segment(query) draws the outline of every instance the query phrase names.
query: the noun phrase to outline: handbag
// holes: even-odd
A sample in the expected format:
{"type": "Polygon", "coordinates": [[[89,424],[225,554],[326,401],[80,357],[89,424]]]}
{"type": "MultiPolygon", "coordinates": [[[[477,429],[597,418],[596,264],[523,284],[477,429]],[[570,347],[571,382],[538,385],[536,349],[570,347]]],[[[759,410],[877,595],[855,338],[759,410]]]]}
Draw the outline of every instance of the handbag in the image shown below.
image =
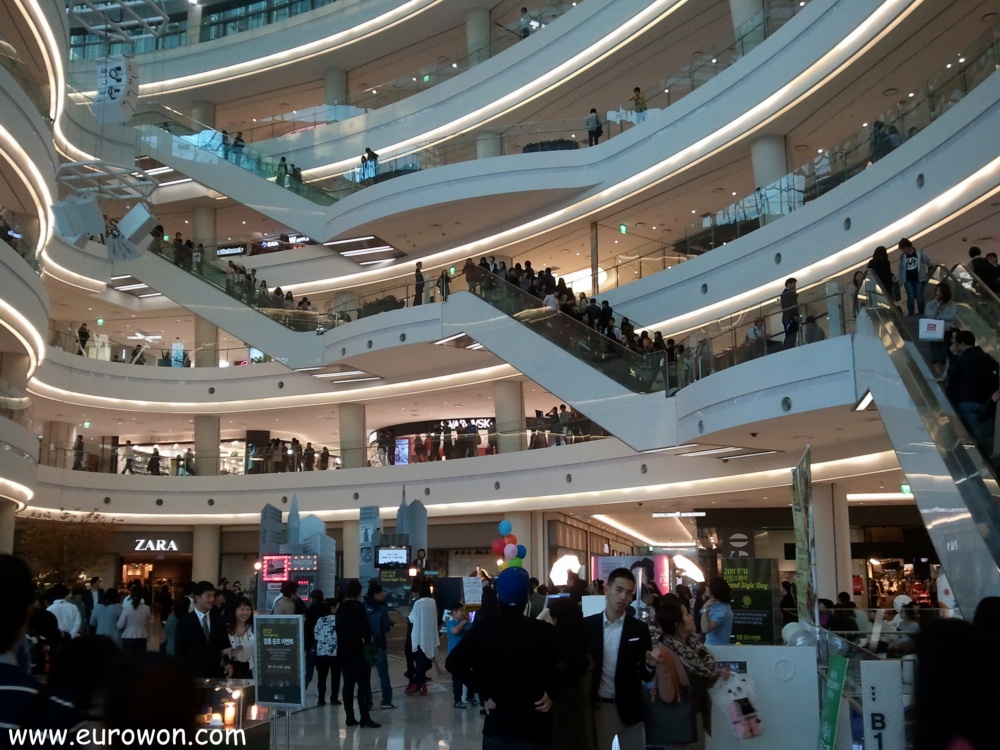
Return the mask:
{"type": "Polygon", "coordinates": [[[674,662],[677,657],[670,651],[665,662],[657,667],[655,680],[649,687],[647,699],[643,701],[643,713],[647,745],[681,745],[696,742],[696,733],[691,686],[682,684],[674,662]],[[665,697],[672,695],[673,699],[668,702],[665,697]]]}
{"type": "Polygon", "coordinates": [[[369,666],[375,666],[378,659],[378,649],[374,644],[363,644],[363,656],[365,663],[369,666]]]}
{"type": "Polygon", "coordinates": [[[931,318],[921,318],[919,321],[919,340],[943,342],[944,338],[946,325],[945,321],[931,318]]]}

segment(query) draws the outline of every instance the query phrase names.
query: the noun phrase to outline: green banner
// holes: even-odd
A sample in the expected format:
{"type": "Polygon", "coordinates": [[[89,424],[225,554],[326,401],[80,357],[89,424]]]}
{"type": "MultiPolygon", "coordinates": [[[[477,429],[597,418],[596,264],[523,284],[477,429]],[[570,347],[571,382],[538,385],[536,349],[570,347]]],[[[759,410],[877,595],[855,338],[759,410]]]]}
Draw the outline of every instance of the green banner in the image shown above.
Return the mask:
{"type": "Polygon", "coordinates": [[[257,704],[281,708],[293,708],[305,705],[305,683],[303,627],[303,615],[258,615],[254,620],[257,649],[254,672],[257,704]]]}
{"type": "Polygon", "coordinates": [[[732,633],[737,643],[746,644],[776,644],[778,631],[777,624],[780,620],[775,616],[780,604],[777,561],[769,559],[740,558],[728,559],[722,559],[722,576],[730,585],[732,596],[733,624],[732,633]]]}
{"type": "Polygon", "coordinates": [[[798,464],[792,471],[792,502],[796,544],[796,596],[799,621],[805,624],[817,625],[818,617],[815,541],[814,514],[811,481],[811,447],[807,445],[804,453],[798,464]]]}
{"type": "Polygon", "coordinates": [[[848,663],[848,659],[840,655],[834,655],[830,659],[823,695],[820,722],[820,730],[818,746],[819,750],[834,750],[836,742],[837,727],[848,663]]]}

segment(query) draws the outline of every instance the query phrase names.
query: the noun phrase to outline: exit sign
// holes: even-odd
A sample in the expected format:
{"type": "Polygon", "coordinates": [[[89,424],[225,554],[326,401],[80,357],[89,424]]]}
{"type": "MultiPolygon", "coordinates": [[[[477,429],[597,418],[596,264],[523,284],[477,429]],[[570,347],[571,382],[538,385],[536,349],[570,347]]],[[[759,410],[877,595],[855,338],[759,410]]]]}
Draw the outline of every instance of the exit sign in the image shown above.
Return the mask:
{"type": "Polygon", "coordinates": [[[900,486],[900,492],[903,494],[912,494],[911,486],[903,482],[900,486]]]}
{"type": "Polygon", "coordinates": [[[620,224],[619,226],[619,230],[622,235],[627,234],[627,225],[625,224],[620,224]]]}

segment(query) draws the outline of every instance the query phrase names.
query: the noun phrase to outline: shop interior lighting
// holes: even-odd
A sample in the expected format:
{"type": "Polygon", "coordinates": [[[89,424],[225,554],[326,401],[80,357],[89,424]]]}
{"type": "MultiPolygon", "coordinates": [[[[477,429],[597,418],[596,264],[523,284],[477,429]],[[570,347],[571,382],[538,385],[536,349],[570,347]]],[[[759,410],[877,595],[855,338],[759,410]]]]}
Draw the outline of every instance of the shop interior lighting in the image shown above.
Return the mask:
{"type": "Polygon", "coordinates": [[[707,516],[705,511],[674,511],[672,512],[655,512],[651,514],[653,518],[699,518],[707,516]]]}
{"type": "Polygon", "coordinates": [[[732,460],[743,459],[752,457],[756,457],[778,453],[778,450],[766,450],[731,456],[723,456],[719,459],[727,462],[732,460]]]}
{"type": "Polygon", "coordinates": [[[684,457],[695,457],[720,454],[721,453],[725,453],[742,450],[740,447],[718,447],[709,449],[698,451],[681,454],[680,455],[684,457]]]}
{"type": "Polygon", "coordinates": [[[898,500],[913,500],[915,495],[911,494],[898,492],[896,493],[848,493],[846,497],[848,501],[875,501],[898,500]]]}

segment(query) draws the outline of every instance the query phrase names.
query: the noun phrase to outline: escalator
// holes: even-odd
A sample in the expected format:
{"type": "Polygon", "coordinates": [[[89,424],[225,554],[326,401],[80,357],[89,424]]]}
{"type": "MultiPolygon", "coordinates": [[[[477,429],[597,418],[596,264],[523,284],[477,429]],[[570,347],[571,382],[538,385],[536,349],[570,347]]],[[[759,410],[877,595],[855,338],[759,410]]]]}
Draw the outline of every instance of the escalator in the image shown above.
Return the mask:
{"type": "MultiPolygon", "coordinates": [[[[983,597],[1000,595],[1000,498],[991,441],[979,445],[937,382],[927,362],[923,342],[915,341],[905,318],[871,274],[858,298],[864,303],[866,314],[859,315],[855,340],[857,393],[870,391],[942,565],[967,619],[983,597]]],[[[996,353],[1000,339],[995,321],[1000,318],[1000,303],[983,297],[975,279],[960,280],[948,274],[959,309],[958,326],[977,332],[977,340],[985,351],[996,353]]]]}
{"type": "Polygon", "coordinates": [[[207,262],[200,263],[181,258],[175,260],[174,249],[158,238],[139,258],[116,263],[115,271],[132,275],[192,312],[292,368],[315,367],[323,364],[323,339],[319,335],[332,324],[326,314],[280,308],[268,293],[258,296],[258,290],[239,288],[230,281],[221,269],[207,262]],[[192,283],[192,276],[198,277],[203,283],[192,283]]]}

